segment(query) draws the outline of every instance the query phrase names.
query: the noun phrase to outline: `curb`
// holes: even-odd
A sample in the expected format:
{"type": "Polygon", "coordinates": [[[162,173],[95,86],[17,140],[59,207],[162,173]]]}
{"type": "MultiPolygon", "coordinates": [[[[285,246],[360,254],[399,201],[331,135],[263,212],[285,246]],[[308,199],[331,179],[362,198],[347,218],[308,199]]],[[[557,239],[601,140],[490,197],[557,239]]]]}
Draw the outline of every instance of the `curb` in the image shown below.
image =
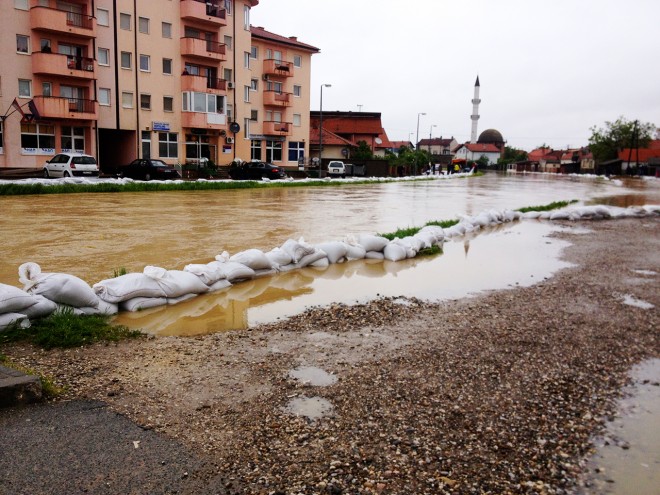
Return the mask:
{"type": "Polygon", "coordinates": [[[39,377],[27,374],[13,369],[0,366],[0,407],[7,407],[35,402],[41,400],[42,396],[42,385],[39,377]]]}

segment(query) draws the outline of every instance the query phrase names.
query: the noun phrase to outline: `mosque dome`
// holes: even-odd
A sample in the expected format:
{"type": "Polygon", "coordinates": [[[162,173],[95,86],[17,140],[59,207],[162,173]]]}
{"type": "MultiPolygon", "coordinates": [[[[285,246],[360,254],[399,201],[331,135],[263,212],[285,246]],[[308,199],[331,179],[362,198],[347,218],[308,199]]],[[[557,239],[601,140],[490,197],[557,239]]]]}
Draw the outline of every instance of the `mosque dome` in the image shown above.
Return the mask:
{"type": "Polygon", "coordinates": [[[494,129],[487,129],[482,132],[479,136],[477,143],[484,144],[493,144],[500,145],[504,143],[504,139],[502,135],[498,130],[494,129]]]}

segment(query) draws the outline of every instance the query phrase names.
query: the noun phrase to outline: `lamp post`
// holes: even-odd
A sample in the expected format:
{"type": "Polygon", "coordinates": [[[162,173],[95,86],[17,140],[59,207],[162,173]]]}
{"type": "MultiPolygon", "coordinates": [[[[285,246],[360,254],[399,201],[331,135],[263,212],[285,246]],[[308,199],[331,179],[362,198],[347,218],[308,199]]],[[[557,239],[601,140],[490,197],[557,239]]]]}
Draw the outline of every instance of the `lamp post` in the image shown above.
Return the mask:
{"type": "Polygon", "coordinates": [[[320,100],[319,123],[319,178],[322,178],[322,163],[323,141],[323,126],[322,128],[323,120],[322,108],[323,100],[323,88],[326,87],[328,88],[331,87],[331,84],[322,84],[320,87],[320,100]]]}
{"type": "MultiPolygon", "coordinates": [[[[418,149],[419,137],[419,130],[420,116],[425,115],[427,114],[423,112],[419,112],[418,114],[417,123],[417,130],[415,147],[416,151],[416,153],[418,149]]],[[[417,171],[417,153],[415,155],[414,166],[414,174],[412,175],[416,175],[417,171]]]]}
{"type": "Polygon", "coordinates": [[[437,125],[431,125],[430,129],[429,138],[429,154],[431,154],[431,147],[432,133],[432,129],[435,127],[437,127],[437,125]]]}

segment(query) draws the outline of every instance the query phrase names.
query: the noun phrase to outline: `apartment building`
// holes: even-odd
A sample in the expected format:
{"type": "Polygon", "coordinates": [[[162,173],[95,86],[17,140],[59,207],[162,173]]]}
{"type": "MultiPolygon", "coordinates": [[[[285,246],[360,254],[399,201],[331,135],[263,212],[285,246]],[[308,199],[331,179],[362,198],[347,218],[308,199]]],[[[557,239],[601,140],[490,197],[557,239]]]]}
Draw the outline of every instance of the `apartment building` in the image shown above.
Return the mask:
{"type": "Polygon", "coordinates": [[[222,165],[237,159],[262,159],[294,168],[309,152],[309,121],[311,57],[320,50],[312,46],[250,25],[250,13],[259,0],[4,0],[15,4],[0,17],[2,46],[7,48],[0,52],[0,103],[4,117],[1,129],[0,167],[40,168],[46,159],[60,152],[74,150],[97,156],[102,169],[108,170],[139,157],[160,158],[171,164],[195,163],[204,158],[222,165]]]}

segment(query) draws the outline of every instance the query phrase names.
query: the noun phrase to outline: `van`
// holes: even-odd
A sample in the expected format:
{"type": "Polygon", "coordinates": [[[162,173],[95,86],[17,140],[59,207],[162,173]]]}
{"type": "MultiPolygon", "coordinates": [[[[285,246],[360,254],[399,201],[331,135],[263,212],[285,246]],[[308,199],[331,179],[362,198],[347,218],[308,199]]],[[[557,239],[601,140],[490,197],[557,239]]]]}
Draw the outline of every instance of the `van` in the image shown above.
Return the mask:
{"type": "Polygon", "coordinates": [[[337,175],[343,178],[346,176],[346,169],[345,165],[343,161],[330,161],[328,164],[328,175],[337,175]]]}

